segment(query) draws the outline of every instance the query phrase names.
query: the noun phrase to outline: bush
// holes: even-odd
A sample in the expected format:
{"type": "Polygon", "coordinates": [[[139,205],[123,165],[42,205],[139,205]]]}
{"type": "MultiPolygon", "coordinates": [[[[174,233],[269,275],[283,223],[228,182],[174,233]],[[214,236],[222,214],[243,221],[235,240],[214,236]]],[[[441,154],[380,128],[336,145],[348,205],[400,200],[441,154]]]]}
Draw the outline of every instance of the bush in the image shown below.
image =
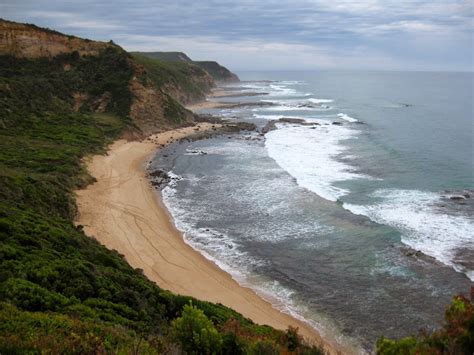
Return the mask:
{"type": "Polygon", "coordinates": [[[222,353],[228,355],[241,355],[246,353],[245,349],[245,345],[243,341],[234,333],[230,332],[228,332],[223,335],[222,349],[222,353]]]}
{"type": "Polygon", "coordinates": [[[299,346],[301,342],[301,338],[298,333],[298,328],[296,328],[289,326],[289,327],[286,332],[285,337],[285,342],[288,350],[292,352],[296,350],[299,346]]]}
{"type": "Polygon", "coordinates": [[[250,354],[259,355],[277,355],[280,353],[278,348],[273,342],[266,340],[262,340],[254,343],[250,350],[250,354]]]}
{"type": "Polygon", "coordinates": [[[450,306],[446,309],[444,326],[441,329],[430,334],[423,334],[417,338],[412,336],[397,340],[382,338],[377,342],[376,348],[377,354],[383,355],[414,354],[439,354],[472,355],[474,352],[474,306],[469,300],[462,296],[455,296],[450,306]]]}
{"type": "Polygon", "coordinates": [[[220,352],[222,345],[222,337],[217,331],[213,324],[205,315],[203,311],[194,306],[191,303],[183,307],[182,316],[176,319],[172,323],[172,330],[174,338],[180,343],[183,349],[190,354],[216,354],[220,352]]]}

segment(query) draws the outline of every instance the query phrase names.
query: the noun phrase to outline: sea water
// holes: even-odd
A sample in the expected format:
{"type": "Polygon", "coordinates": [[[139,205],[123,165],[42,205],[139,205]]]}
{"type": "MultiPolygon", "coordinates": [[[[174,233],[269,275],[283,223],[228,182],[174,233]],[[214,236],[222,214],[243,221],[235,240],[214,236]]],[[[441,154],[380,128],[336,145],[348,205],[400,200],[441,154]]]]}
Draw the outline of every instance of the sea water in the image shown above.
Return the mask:
{"type": "Polygon", "coordinates": [[[243,82],[228,84],[228,89],[253,95],[219,99],[228,102],[251,102],[255,104],[227,109],[214,109],[204,111],[233,120],[243,120],[255,123],[260,129],[270,121],[284,117],[303,119],[304,125],[297,121],[281,122],[263,137],[256,132],[225,136],[169,147],[159,153],[152,165],[166,169],[178,177],[162,191],[164,201],[187,242],[233,276],[240,283],[253,289],[280,309],[310,323],[322,333],[362,352],[371,352],[379,336],[401,337],[438,326],[446,306],[454,294],[468,293],[474,276],[473,73],[355,72],[239,72],[243,82]]]}

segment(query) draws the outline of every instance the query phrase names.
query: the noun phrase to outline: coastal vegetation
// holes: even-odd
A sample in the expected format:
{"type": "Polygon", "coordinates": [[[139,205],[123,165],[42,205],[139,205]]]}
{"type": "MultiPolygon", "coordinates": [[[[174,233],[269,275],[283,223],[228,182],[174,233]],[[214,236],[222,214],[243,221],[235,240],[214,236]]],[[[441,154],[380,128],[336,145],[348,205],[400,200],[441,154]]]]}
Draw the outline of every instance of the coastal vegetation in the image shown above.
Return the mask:
{"type": "Polygon", "coordinates": [[[384,355],[413,354],[424,354],[428,355],[435,354],[472,354],[474,350],[474,306],[472,302],[463,296],[456,296],[447,308],[445,312],[445,320],[442,328],[432,333],[422,332],[418,337],[412,336],[396,340],[392,340],[382,337],[376,344],[377,354],[384,355]]]}
{"type": "Polygon", "coordinates": [[[199,68],[207,73],[217,82],[231,82],[240,81],[237,75],[233,73],[225,67],[214,61],[194,61],[188,57],[185,53],[179,52],[133,52],[133,55],[138,55],[143,56],[163,62],[167,63],[173,67],[182,67],[191,66],[197,68],[199,68]]]}
{"type": "Polygon", "coordinates": [[[132,53],[133,57],[135,61],[144,66],[147,72],[147,76],[152,82],[157,89],[170,90],[175,93],[175,97],[184,104],[205,99],[206,95],[214,85],[214,81],[206,71],[191,63],[184,61],[164,61],[139,53],[132,53]]]}
{"type": "MultiPolygon", "coordinates": [[[[291,348],[296,353],[322,353],[321,348],[305,343],[298,335],[296,348],[294,338],[289,344],[287,333],[265,326],[258,325],[227,307],[172,294],[147,279],[141,270],[132,268],[118,252],[109,250],[84,233],[82,227],[73,224],[76,209],[73,191],[93,181],[81,163],[85,155],[104,153],[106,145],[126,131],[138,129],[129,116],[133,95],[129,89],[133,73],[133,64],[130,55],[118,47],[111,46],[104,49],[96,56],[82,56],[74,52],[50,58],[19,58],[4,54],[0,59],[0,354],[25,353],[165,353],[192,349],[195,339],[181,337],[189,322],[198,324],[201,346],[194,353],[254,353],[262,342],[274,352],[286,352],[291,348]]],[[[174,101],[169,113],[183,108],[174,101]]]]}

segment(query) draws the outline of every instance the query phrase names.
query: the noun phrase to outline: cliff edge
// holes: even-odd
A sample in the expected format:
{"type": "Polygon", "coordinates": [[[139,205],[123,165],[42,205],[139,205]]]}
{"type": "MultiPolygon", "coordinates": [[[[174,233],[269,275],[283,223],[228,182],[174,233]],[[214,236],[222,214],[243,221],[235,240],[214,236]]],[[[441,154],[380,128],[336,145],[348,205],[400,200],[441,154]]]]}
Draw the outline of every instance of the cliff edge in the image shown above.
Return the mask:
{"type": "Polygon", "coordinates": [[[192,64],[204,70],[212,77],[214,81],[219,82],[236,82],[240,81],[237,75],[233,73],[225,67],[214,61],[194,61],[188,56],[184,53],[180,52],[134,52],[137,54],[158,60],[165,62],[184,62],[188,64],[192,64]]]}

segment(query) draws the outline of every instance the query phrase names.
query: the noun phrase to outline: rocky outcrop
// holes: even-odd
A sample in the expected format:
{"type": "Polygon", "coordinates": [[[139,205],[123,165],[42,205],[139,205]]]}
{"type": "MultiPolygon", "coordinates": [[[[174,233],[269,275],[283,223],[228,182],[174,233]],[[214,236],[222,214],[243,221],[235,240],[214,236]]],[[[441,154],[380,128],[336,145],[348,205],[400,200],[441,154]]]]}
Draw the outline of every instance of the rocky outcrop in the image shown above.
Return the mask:
{"type": "Polygon", "coordinates": [[[25,58],[53,57],[60,54],[78,52],[80,56],[89,55],[97,55],[103,49],[109,46],[116,46],[112,43],[98,42],[65,35],[52,30],[40,28],[34,25],[16,23],[0,19],[0,55],[8,55],[25,58]]]}
{"type": "Polygon", "coordinates": [[[267,123],[262,129],[260,133],[265,134],[273,130],[277,129],[276,123],[282,123],[297,124],[303,126],[313,126],[310,128],[314,128],[321,125],[317,122],[308,122],[303,119],[295,118],[286,118],[284,117],[277,120],[272,120],[267,122],[267,123]]]}

